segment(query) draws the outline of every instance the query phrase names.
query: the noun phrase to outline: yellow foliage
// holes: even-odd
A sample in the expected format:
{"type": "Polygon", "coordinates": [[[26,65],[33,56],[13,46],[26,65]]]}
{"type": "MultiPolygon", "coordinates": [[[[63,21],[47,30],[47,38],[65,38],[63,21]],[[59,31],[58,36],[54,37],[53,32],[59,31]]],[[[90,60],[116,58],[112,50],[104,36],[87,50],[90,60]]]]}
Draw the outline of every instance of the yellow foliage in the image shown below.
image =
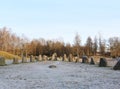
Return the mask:
{"type": "Polygon", "coordinates": [[[6,57],[4,58],[7,59],[12,59],[16,57],[16,58],[20,59],[20,57],[16,55],[14,55],[4,51],[0,51],[0,56],[6,57]]]}

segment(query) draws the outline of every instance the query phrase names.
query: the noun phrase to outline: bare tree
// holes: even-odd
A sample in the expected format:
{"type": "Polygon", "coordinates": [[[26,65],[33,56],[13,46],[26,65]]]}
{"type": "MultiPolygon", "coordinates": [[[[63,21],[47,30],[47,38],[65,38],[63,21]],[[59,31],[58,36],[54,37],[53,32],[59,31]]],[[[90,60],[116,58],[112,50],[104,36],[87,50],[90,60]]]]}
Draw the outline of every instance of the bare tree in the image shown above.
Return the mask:
{"type": "Polygon", "coordinates": [[[93,51],[95,56],[96,55],[98,47],[98,41],[95,35],[93,46],[93,51]]]}

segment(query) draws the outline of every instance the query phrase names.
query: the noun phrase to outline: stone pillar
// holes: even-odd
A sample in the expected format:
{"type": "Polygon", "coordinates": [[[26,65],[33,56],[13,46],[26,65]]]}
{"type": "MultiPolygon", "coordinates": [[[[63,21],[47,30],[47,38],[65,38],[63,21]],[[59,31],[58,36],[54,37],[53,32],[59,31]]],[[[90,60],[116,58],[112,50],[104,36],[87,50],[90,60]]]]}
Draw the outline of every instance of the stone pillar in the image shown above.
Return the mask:
{"type": "Polygon", "coordinates": [[[42,61],[42,55],[39,55],[38,60],[38,61],[42,61]]]}
{"type": "Polygon", "coordinates": [[[17,57],[14,57],[13,60],[13,64],[19,64],[19,61],[17,57]]]}
{"type": "Polygon", "coordinates": [[[67,61],[66,62],[68,61],[66,54],[64,54],[63,61],[67,61]]]}
{"type": "Polygon", "coordinates": [[[69,62],[73,62],[73,57],[71,53],[69,56],[69,62]]]}
{"type": "Polygon", "coordinates": [[[115,66],[112,68],[115,70],[120,70],[120,59],[119,59],[115,66]]]}
{"type": "Polygon", "coordinates": [[[38,56],[35,56],[35,61],[39,61],[39,60],[38,56]]]}
{"type": "Polygon", "coordinates": [[[77,63],[79,59],[78,57],[75,57],[74,60],[75,63],[77,63]]]}
{"type": "Polygon", "coordinates": [[[32,54],[30,57],[30,62],[34,62],[34,59],[32,54]]]}
{"type": "Polygon", "coordinates": [[[22,63],[27,63],[27,61],[26,57],[23,56],[22,59],[22,63]]]}
{"type": "Polygon", "coordinates": [[[52,53],[51,61],[54,61],[55,59],[54,53],[53,55],[52,53]]]}
{"type": "Polygon", "coordinates": [[[0,66],[5,66],[5,58],[4,57],[0,57],[0,66]]]}
{"type": "Polygon", "coordinates": [[[59,58],[59,61],[62,61],[63,59],[63,57],[61,55],[59,58]]]}
{"type": "Polygon", "coordinates": [[[95,59],[91,58],[90,64],[93,65],[95,64],[94,60],[95,59]]]}
{"type": "Polygon", "coordinates": [[[88,63],[88,57],[87,56],[83,56],[82,59],[82,63],[88,63]]]}
{"type": "Polygon", "coordinates": [[[57,54],[55,52],[52,56],[52,61],[57,61],[57,54]]]}
{"type": "Polygon", "coordinates": [[[73,55],[72,61],[75,62],[76,61],[74,56],[73,55]]]}
{"type": "Polygon", "coordinates": [[[99,67],[106,67],[107,66],[107,62],[105,58],[100,58],[99,67]]]}
{"type": "Polygon", "coordinates": [[[47,56],[45,55],[43,55],[43,61],[47,61],[47,56]]]}

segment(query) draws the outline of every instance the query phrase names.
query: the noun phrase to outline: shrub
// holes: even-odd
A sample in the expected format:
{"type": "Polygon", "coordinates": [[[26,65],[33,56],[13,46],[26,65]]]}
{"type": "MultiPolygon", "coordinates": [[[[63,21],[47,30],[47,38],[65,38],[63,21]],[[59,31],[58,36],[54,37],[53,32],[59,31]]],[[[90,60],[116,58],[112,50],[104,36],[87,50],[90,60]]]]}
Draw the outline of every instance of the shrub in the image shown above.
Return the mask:
{"type": "Polygon", "coordinates": [[[11,59],[16,58],[20,59],[20,57],[9,53],[4,51],[0,51],[0,56],[2,56],[6,59],[11,59]]]}

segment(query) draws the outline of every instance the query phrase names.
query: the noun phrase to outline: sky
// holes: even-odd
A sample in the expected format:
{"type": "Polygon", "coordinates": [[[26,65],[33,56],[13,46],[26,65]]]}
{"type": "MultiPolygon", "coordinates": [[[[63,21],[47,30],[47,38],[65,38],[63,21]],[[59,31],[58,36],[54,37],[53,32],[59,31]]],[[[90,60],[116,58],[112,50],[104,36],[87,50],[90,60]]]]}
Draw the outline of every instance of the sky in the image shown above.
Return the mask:
{"type": "Polygon", "coordinates": [[[16,33],[17,35],[22,36],[23,34],[30,39],[36,39],[40,38],[49,39],[60,39],[64,41],[66,43],[71,42],[69,43],[74,43],[74,38],[77,32],[80,35],[82,43],[85,43],[88,36],[91,36],[93,39],[96,35],[98,37],[100,33],[103,38],[108,39],[109,37],[113,37],[115,36],[120,37],[120,0],[0,0],[0,28],[4,27],[5,26],[9,28],[11,28],[12,32],[16,33]]]}

